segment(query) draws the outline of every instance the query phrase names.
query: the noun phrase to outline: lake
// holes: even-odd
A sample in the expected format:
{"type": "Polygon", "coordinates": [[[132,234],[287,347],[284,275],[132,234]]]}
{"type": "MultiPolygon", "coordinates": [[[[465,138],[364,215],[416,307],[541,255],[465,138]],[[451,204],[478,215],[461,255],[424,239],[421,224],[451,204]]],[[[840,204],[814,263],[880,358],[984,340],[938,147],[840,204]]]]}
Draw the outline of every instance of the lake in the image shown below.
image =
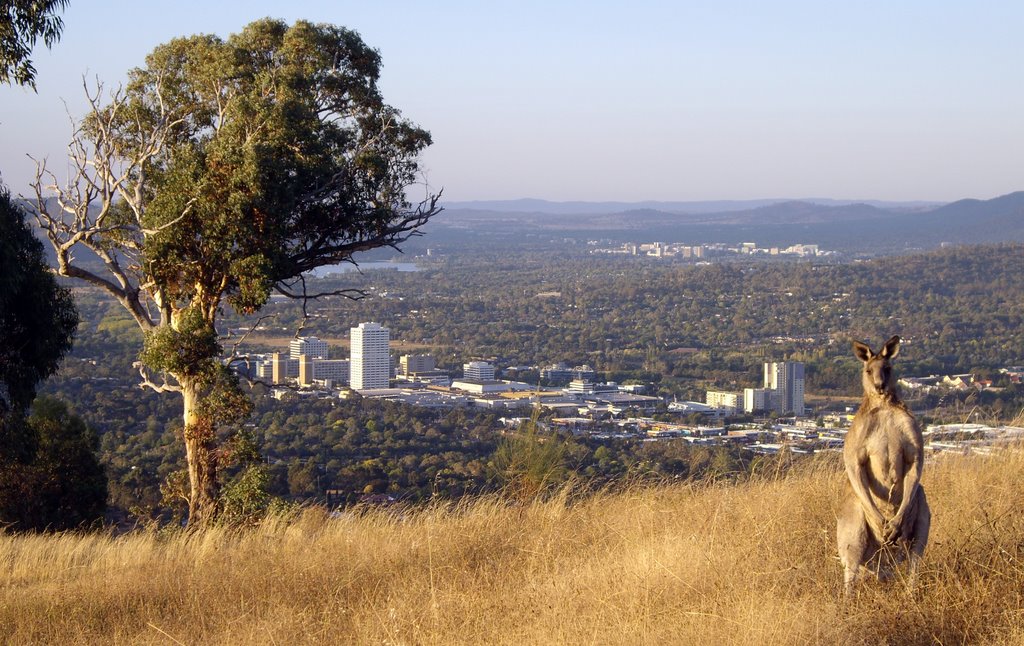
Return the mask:
{"type": "Polygon", "coordinates": [[[404,272],[416,272],[422,269],[412,262],[386,261],[366,261],[358,263],[358,266],[347,263],[325,266],[315,269],[312,273],[317,277],[324,277],[333,274],[346,273],[354,271],[390,270],[404,272]]]}

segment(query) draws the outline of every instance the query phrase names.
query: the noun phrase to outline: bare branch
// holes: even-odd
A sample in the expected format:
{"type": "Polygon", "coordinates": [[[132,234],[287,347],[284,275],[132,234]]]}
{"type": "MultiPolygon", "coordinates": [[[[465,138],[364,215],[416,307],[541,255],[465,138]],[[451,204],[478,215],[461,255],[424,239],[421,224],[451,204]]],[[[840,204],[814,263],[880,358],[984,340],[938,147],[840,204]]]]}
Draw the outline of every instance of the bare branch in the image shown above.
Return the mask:
{"type": "Polygon", "coordinates": [[[182,392],[182,388],[179,385],[170,383],[167,378],[168,376],[165,372],[163,375],[162,383],[158,384],[152,381],[145,366],[142,362],[134,362],[133,367],[137,368],[142,379],[140,383],[140,388],[149,388],[157,393],[170,392],[182,392]]]}
{"type": "Polygon", "coordinates": [[[149,236],[154,235],[167,229],[181,222],[191,211],[197,200],[196,198],[191,198],[186,204],[180,215],[168,222],[154,229],[140,228],[140,230],[144,235],[149,236]]]}
{"type": "Polygon", "coordinates": [[[282,283],[275,285],[275,290],[282,295],[294,299],[299,299],[314,300],[325,297],[334,296],[341,296],[353,300],[359,300],[368,296],[370,294],[364,290],[356,288],[343,288],[335,290],[311,294],[305,293],[297,293],[288,290],[292,286],[282,283]]]}
{"type": "Polygon", "coordinates": [[[438,204],[440,193],[426,197],[415,209],[398,216],[395,220],[371,233],[361,232],[348,240],[340,241],[334,240],[331,233],[324,233],[314,240],[308,242],[289,256],[291,270],[298,274],[305,273],[325,265],[349,262],[355,253],[385,246],[398,249],[398,245],[412,237],[422,235],[419,228],[426,224],[429,219],[442,211],[438,204]]]}
{"type": "Polygon", "coordinates": [[[264,320],[275,317],[273,315],[265,315],[260,317],[250,327],[233,345],[230,355],[224,359],[225,365],[238,358],[239,358],[238,349],[259,325],[261,325],[264,320]]]}
{"type": "MultiPolygon", "coordinates": [[[[117,298],[144,330],[156,326],[148,306],[148,300],[156,300],[149,283],[144,290],[139,280],[141,272],[135,252],[141,250],[145,238],[175,225],[191,211],[195,200],[188,201],[180,216],[157,228],[143,228],[146,165],[164,149],[170,129],[182,122],[182,118],[171,118],[163,104],[158,80],[157,116],[151,128],[135,119],[133,131],[124,132],[127,101],[120,87],[111,92],[109,104],[103,105],[104,85],[97,80],[92,88],[83,77],[83,86],[89,106],[89,117],[76,124],[72,118],[73,132],[68,148],[69,176],[63,186],[47,167],[47,160],[36,161],[34,217],[55,251],[59,274],[80,279],[103,288],[117,298]],[[75,260],[75,248],[86,248],[103,261],[108,275],[103,277],[75,260]],[[124,204],[133,217],[129,221],[115,222],[112,217],[118,202],[124,204]],[[127,156],[120,139],[126,136],[134,138],[133,154],[127,156]],[[112,250],[115,246],[124,253],[120,261],[112,250]],[[128,267],[121,265],[124,258],[129,262],[128,267]]],[[[163,316],[163,303],[157,303],[163,316]]]]}

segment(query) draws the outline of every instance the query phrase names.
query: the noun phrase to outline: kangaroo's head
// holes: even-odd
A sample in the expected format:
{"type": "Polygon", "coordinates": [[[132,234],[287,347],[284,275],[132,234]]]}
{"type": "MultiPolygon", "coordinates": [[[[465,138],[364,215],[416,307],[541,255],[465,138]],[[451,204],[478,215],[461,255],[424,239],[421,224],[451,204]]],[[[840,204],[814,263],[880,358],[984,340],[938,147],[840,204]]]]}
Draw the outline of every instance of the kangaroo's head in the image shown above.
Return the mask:
{"type": "Polygon", "coordinates": [[[863,362],[862,383],[866,395],[873,396],[893,397],[895,393],[895,383],[893,379],[890,361],[898,355],[900,340],[900,336],[893,336],[886,342],[878,353],[874,353],[867,345],[857,341],[852,342],[855,356],[863,362]]]}

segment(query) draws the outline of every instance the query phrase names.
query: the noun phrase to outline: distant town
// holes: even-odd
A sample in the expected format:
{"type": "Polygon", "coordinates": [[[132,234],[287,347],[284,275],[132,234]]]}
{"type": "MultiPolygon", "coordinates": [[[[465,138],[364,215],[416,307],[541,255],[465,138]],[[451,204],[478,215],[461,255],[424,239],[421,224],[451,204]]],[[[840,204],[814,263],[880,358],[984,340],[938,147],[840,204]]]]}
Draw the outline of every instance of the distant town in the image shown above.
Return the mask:
{"type": "Polygon", "coordinates": [[[821,249],[817,244],[797,244],[782,248],[778,247],[759,247],[753,242],[744,242],[737,245],[728,245],[724,243],[696,244],[656,242],[636,243],[626,243],[616,246],[600,246],[610,241],[589,241],[588,244],[594,248],[589,251],[594,254],[617,254],[663,258],[668,258],[702,260],[716,257],[765,255],[769,256],[812,257],[834,256],[837,252],[821,249]]]}
{"type": "MultiPolygon", "coordinates": [[[[288,353],[257,354],[235,360],[231,367],[243,377],[267,384],[273,397],[346,398],[353,396],[387,400],[428,408],[472,407],[501,413],[500,421],[508,428],[518,428],[531,418],[523,413],[537,409],[548,413],[538,422],[542,427],[600,438],[638,438],[646,442],[679,438],[695,444],[738,444],[753,452],[767,454],[787,450],[800,454],[840,449],[855,410],[810,412],[804,401],[805,365],[799,362],[764,362],[761,387],[748,387],[739,392],[707,390],[704,402],[668,400],[647,394],[645,385],[602,382],[593,366],[556,363],[539,369],[539,383],[497,378],[499,370],[491,361],[475,360],[462,365],[459,377],[439,368],[434,357],[428,354],[391,355],[389,329],[375,322],[364,322],[350,329],[350,359],[330,358],[327,342],[313,336],[291,339],[288,353]],[[736,416],[744,416],[751,421],[735,423],[736,416]]],[[[1024,428],[963,423],[929,426],[924,433],[930,451],[984,452],[1024,437],[1024,428]]],[[[969,374],[902,378],[899,383],[906,393],[939,390],[983,389],[992,385],[969,374]]],[[[1014,384],[1024,379],[1024,365],[1001,369],[1014,384]]],[[[508,366],[502,371],[510,376],[536,368],[531,366],[508,366]]]]}

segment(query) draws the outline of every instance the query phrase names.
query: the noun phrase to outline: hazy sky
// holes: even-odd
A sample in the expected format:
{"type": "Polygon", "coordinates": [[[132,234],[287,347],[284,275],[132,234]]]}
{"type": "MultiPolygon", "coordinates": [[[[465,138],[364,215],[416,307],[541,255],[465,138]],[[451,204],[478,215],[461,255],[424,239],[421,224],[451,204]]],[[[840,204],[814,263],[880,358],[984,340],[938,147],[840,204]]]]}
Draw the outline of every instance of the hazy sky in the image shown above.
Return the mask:
{"type": "Polygon", "coordinates": [[[433,134],[435,143],[423,159],[429,183],[452,200],[538,198],[553,200],[663,200],[828,197],[844,199],[943,200],[992,197],[1024,188],[1024,83],[1022,79],[1024,3],[1015,0],[962,2],[879,2],[761,1],[505,2],[296,0],[276,2],[70,0],[63,39],[51,52],[37,48],[38,92],[0,85],[0,172],[14,193],[27,193],[33,165],[25,153],[61,160],[70,130],[63,101],[73,115],[82,115],[82,74],[115,84],[155,46],[177,36],[203,32],[226,36],[262,16],[330,22],[356,29],[383,57],[382,89],[387,100],[433,134]]]}

